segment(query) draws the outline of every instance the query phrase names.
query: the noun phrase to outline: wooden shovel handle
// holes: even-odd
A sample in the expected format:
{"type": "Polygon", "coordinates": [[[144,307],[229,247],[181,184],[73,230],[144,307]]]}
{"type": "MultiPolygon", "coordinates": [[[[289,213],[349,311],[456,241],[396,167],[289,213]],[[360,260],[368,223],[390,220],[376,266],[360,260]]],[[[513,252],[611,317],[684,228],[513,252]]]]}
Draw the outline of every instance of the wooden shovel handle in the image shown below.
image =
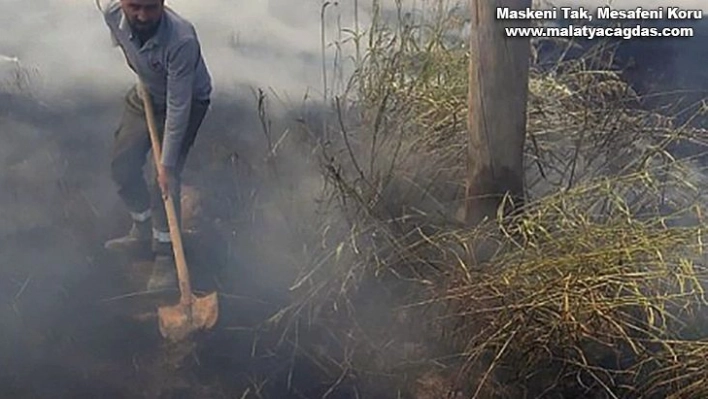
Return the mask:
{"type": "MultiPolygon", "coordinates": [[[[181,235],[173,199],[168,190],[163,197],[167,216],[169,229],[175,260],[181,297],[180,301],[182,305],[190,305],[193,297],[192,293],[189,273],[186,262],[181,235]]],[[[139,82],[138,89],[144,105],[145,113],[152,146],[152,149],[155,166],[159,165],[161,157],[161,150],[159,137],[158,137],[153,105],[149,94],[142,82],[139,82]]]]}

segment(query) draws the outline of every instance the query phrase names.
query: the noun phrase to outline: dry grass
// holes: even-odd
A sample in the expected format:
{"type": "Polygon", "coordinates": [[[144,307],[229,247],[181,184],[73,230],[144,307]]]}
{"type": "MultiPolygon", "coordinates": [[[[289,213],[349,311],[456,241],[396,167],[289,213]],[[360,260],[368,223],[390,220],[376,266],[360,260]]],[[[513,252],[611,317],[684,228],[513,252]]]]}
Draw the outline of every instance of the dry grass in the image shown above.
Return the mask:
{"type": "MultiPolygon", "coordinates": [[[[452,281],[431,300],[444,302],[448,311],[439,317],[447,338],[456,341],[464,360],[463,374],[471,365],[488,364],[489,374],[471,384],[476,391],[494,377],[506,382],[513,381],[536,394],[554,389],[580,389],[568,386],[569,382],[583,381],[587,391],[602,392],[603,397],[627,397],[635,390],[656,388],[643,386],[643,377],[667,366],[656,354],[670,353],[691,358],[694,348],[687,341],[675,346],[687,321],[698,315],[705,300],[704,285],[707,277],[701,252],[705,238],[700,227],[685,227],[673,217],[646,219],[637,214],[639,202],[631,203],[625,199],[628,187],[646,184],[640,175],[587,184],[558,195],[545,197],[529,207],[522,217],[500,235],[500,251],[474,269],[463,266],[452,281]]],[[[468,241],[461,231],[451,237],[441,238],[443,242],[468,241]]]]}
{"type": "MultiPolygon", "coordinates": [[[[382,386],[390,397],[404,394],[414,381],[430,396],[430,390],[465,392],[465,397],[578,397],[611,398],[650,397],[700,398],[708,396],[705,364],[705,233],[702,226],[705,204],[703,171],[693,160],[677,160],[668,149],[679,141],[703,143],[703,132],[688,126],[676,126],[671,118],[640,108],[641,100],[609,65],[613,49],[600,43],[576,60],[557,59],[549,64],[536,57],[532,63],[526,155],[528,202],[522,215],[513,218],[503,215],[471,230],[455,221],[465,171],[467,63],[464,39],[454,36],[464,22],[442,2],[429,20],[404,19],[402,11],[394,23],[377,18],[365,35],[355,35],[356,46],[368,42],[346,91],[332,101],[335,118],[328,127],[330,141],[316,143],[321,151],[322,171],[328,183],[318,213],[298,228],[304,243],[296,278],[291,285],[292,303],[271,319],[294,354],[308,359],[329,377],[330,394],[343,387],[382,386]],[[470,242],[478,246],[474,261],[466,256],[470,242]]],[[[574,44],[557,42],[559,49],[574,44]]]]}

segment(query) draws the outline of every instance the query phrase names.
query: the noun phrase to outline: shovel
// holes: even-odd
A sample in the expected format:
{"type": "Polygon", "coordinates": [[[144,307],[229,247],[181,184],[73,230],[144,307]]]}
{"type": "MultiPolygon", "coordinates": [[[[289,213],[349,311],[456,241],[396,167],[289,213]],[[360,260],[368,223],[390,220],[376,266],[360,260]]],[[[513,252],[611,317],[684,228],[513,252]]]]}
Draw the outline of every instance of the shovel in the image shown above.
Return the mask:
{"type": "MultiPolygon", "coordinates": [[[[180,300],[177,305],[158,307],[159,329],[162,336],[172,341],[181,341],[196,330],[213,328],[218,318],[218,303],[216,291],[200,299],[192,293],[190,278],[186,262],[175,206],[171,195],[167,193],[164,199],[170,234],[173,248],[180,291],[180,300]]],[[[161,160],[161,152],[160,143],[157,132],[153,106],[149,94],[141,81],[138,86],[143,102],[150,136],[155,165],[161,160]]]]}

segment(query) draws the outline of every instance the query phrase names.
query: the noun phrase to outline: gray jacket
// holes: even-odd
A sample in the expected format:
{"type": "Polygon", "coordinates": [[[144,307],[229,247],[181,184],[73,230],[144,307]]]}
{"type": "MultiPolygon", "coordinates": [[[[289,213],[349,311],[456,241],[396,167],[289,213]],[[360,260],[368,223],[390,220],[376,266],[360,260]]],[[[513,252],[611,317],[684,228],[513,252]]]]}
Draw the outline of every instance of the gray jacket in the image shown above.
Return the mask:
{"type": "Polygon", "coordinates": [[[124,53],[128,64],[145,85],[152,97],[156,107],[165,109],[166,115],[161,164],[169,167],[174,166],[177,160],[181,144],[188,124],[192,101],[209,100],[212,89],[211,78],[201,52],[200,43],[193,25],[166,6],[156,34],[140,48],[138,40],[133,34],[121,9],[119,0],[113,0],[103,9],[105,21],[109,27],[114,45],[120,47],[124,53]]]}

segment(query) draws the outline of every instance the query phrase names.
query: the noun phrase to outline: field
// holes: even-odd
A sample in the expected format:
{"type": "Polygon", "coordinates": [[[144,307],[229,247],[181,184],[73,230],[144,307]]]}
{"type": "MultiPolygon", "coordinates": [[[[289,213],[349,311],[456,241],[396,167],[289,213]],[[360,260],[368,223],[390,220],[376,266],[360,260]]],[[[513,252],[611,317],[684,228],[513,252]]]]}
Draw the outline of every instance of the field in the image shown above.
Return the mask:
{"type": "MultiPolygon", "coordinates": [[[[663,108],[669,98],[656,93],[701,80],[697,71],[682,82],[654,75],[645,67],[651,47],[634,46],[635,68],[624,73],[614,63],[622,53],[610,43],[588,42],[567,58],[571,42],[534,40],[526,153],[527,203],[519,216],[500,215],[472,229],[459,221],[465,171],[467,71],[464,7],[427,2],[423,13],[375,6],[368,24],[339,29],[324,40],[320,92],[296,103],[279,96],[278,90],[255,89],[249,101],[220,94],[198,140],[186,172],[187,252],[198,290],[220,292],[221,318],[216,328],[180,345],[166,345],[156,330],[155,306],[175,300],[174,295],[142,292],[150,265],[143,253],[118,256],[103,251],[103,240],[126,230],[128,219],[110,184],[107,159],[122,97],[92,97],[48,105],[32,97],[32,83],[42,71],[15,68],[0,90],[0,357],[0,396],[11,398],[105,397],[312,398],[702,398],[708,396],[704,241],[705,198],[703,107],[663,108]]],[[[688,99],[700,105],[701,91],[688,99]]]]}

